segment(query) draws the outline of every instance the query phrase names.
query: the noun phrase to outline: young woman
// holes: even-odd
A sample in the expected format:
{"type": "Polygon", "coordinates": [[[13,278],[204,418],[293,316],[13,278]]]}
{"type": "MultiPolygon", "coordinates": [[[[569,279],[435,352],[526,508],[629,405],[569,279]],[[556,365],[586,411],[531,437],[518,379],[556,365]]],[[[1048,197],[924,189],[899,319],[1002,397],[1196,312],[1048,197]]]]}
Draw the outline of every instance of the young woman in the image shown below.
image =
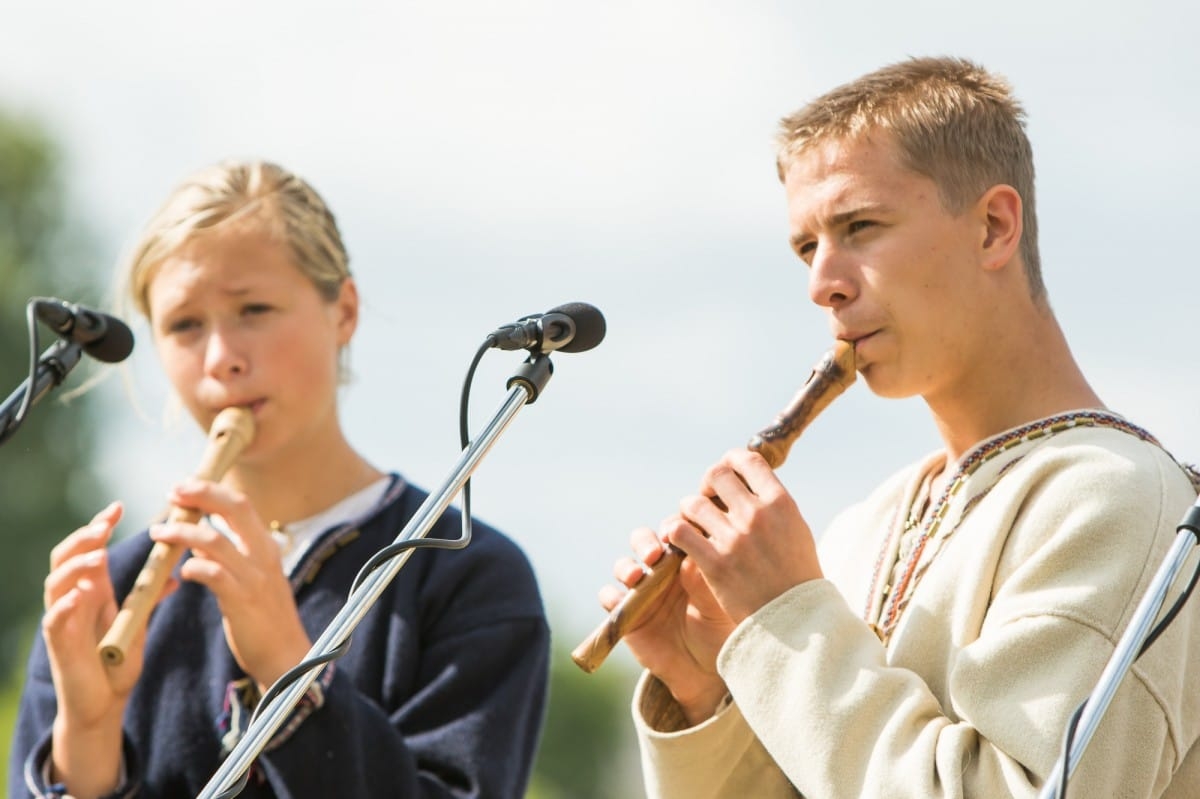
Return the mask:
{"type": "MultiPolygon", "coordinates": [[[[355,332],[360,304],[336,221],[319,196],[302,179],[271,163],[219,164],[185,180],[150,223],[125,269],[131,300],[148,321],[165,374],[193,418],[206,431],[219,411],[232,406],[251,409],[257,432],[220,482],[189,479],[172,489],[168,502],[203,512],[202,522],[161,524],[107,547],[123,508],[115,501],[53,549],[41,635],[31,654],[10,766],[10,797],[192,797],[202,790],[243,732],[260,694],[302,659],[344,603],[361,564],[394,539],[427,495],[397,474],[383,472],[354,451],[338,421],[340,356],[355,332]],[[122,665],[103,665],[96,650],[155,541],[179,544],[190,552],[122,665]]],[[[530,563],[513,542],[478,522],[466,550],[416,552],[356,630],[348,653],[321,674],[254,763],[244,797],[519,797],[525,790],[544,710],[549,633],[530,563]]],[[[430,535],[458,538],[461,519],[451,511],[430,535]]]]}

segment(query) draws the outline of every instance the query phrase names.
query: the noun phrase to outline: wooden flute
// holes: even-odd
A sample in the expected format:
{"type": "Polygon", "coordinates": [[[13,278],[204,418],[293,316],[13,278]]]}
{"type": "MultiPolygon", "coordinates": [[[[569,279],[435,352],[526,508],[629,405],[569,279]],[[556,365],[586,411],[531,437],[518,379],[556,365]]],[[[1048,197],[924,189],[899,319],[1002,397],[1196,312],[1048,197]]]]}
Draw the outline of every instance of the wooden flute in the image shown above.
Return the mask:
{"type": "MultiPolygon", "coordinates": [[[[808,379],[785,409],[779,413],[772,424],[751,438],[747,447],[760,453],[773,469],[783,464],[793,443],[814,418],[855,381],[857,376],[853,343],[838,341],[814,367],[808,379]]],[[[641,622],[646,613],[671,584],[678,572],[686,553],[668,544],[661,557],[613,609],[605,621],[572,651],[572,659],[585,672],[592,673],[601,665],[622,637],[641,622]]]]}
{"type": "MultiPolygon", "coordinates": [[[[144,628],[170,574],[183,556],[185,547],[156,542],[116,617],[97,649],[103,662],[110,666],[120,665],[138,632],[144,628]]],[[[230,407],[219,412],[209,429],[208,442],[200,464],[193,476],[207,480],[219,480],[251,441],[256,430],[252,413],[248,408],[230,407]]],[[[172,506],[166,521],[196,523],[202,515],[198,510],[172,506]]]]}

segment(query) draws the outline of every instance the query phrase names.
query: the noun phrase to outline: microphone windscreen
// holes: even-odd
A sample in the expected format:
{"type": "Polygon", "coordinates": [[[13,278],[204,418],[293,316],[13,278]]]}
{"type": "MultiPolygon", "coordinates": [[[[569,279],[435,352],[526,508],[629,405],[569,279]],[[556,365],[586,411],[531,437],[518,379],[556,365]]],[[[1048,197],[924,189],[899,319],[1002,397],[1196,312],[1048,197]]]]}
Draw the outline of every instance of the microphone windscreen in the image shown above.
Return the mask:
{"type": "Polygon", "coordinates": [[[606,333],[606,323],[603,314],[595,307],[586,303],[575,302],[562,305],[552,309],[549,313],[560,313],[569,317],[574,321],[576,329],[575,334],[571,341],[558,350],[562,352],[582,352],[596,347],[603,339],[606,333]]]}
{"type": "Polygon", "coordinates": [[[125,360],[132,352],[134,345],[134,338],[131,330],[125,323],[111,316],[106,316],[106,328],[104,334],[98,339],[83,346],[84,351],[90,356],[105,363],[115,363],[125,360]]]}

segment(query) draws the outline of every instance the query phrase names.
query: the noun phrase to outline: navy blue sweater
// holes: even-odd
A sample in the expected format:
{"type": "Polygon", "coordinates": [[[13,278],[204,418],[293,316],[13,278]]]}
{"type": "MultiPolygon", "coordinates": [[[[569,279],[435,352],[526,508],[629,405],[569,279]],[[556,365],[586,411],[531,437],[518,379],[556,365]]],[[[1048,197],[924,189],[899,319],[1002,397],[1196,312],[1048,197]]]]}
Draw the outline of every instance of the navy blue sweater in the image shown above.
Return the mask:
{"type": "MultiPolygon", "coordinates": [[[[546,700],[549,632],[531,565],[517,546],[498,532],[475,521],[471,545],[461,550],[417,550],[354,632],[349,651],[322,675],[323,703],[313,711],[303,700],[290,720],[280,728],[254,766],[242,797],[314,798],[355,797],[491,797],[514,799],[523,795],[535,753],[546,700]]],[[[143,673],[127,707],[124,724],[127,782],[120,796],[160,799],[195,796],[208,784],[230,744],[230,729],[244,728],[254,695],[238,700],[238,688],[254,690],[228,650],[215,597],[204,587],[186,583],[156,609],[149,625],[143,673]]],[[[324,533],[304,557],[292,581],[303,624],[315,641],[343,606],[359,566],[394,539],[428,495],[396,477],[383,503],[363,518],[324,533]]],[[[45,647],[39,636],[31,653],[10,763],[9,797],[50,796],[41,778],[56,706],[45,647]]],[[[128,592],[152,545],[144,533],[113,545],[109,561],[118,599],[128,592]]],[[[460,536],[460,515],[452,509],[439,520],[429,537],[452,539],[460,536]]]]}

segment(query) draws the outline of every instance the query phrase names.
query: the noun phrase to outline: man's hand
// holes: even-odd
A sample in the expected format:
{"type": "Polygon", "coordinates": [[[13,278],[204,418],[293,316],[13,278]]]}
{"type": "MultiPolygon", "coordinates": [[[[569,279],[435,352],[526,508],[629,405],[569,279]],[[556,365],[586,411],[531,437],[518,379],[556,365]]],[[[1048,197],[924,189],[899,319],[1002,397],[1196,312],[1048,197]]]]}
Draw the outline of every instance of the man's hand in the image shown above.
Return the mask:
{"type": "Polygon", "coordinates": [[[737,624],[797,584],[823,577],[811,532],[794,501],[765,460],[758,454],[742,448],[730,451],[703,476],[699,495],[685,498],[679,505],[683,522],[663,532],[666,540],[688,554],[727,616],[737,624]]]}

